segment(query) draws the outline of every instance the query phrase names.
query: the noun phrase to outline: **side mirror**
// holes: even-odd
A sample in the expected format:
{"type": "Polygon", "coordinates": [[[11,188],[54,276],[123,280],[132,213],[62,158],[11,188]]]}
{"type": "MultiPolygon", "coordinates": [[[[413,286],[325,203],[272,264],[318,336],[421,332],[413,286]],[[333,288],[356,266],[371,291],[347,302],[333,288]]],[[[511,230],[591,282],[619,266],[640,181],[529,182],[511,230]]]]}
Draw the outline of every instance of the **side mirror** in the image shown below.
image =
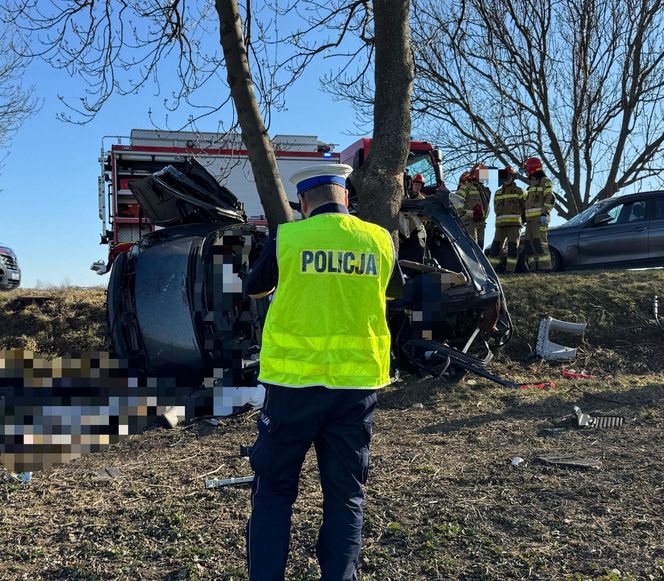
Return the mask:
{"type": "Polygon", "coordinates": [[[595,215],[592,220],[592,225],[595,226],[601,225],[605,224],[611,220],[611,216],[609,214],[605,213],[600,213],[596,215],[595,215]]]}
{"type": "Polygon", "coordinates": [[[441,163],[443,160],[443,154],[441,149],[437,149],[433,150],[434,159],[439,163],[441,163]]]}

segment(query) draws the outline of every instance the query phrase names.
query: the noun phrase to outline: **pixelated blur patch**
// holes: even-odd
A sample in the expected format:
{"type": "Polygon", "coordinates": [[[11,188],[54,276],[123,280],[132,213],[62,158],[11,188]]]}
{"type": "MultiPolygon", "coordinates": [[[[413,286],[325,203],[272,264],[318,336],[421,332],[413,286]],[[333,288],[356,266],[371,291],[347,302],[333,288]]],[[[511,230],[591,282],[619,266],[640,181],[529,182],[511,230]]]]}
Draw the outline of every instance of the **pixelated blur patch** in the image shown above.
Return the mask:
{"type": "MultiPolygon", "coordinates": [[[[9,471],[18,472],[46,469],[92,452],[98,451],[146,428],[169,407],[173,405],[191,391],[191,386],[178,384],[175,379],[142,377],[137,370],[128,367],[125,360],[112,358],[108,353],[87,353],[66,358],[46,359],[29,351],[0,351],[0,460],[9,471]]],[[[191,409],[189,413],[196,415],[205,410],[191,409]]],[[[210,395],[209,406],[211,410],[212,400],[210,395]]]]}

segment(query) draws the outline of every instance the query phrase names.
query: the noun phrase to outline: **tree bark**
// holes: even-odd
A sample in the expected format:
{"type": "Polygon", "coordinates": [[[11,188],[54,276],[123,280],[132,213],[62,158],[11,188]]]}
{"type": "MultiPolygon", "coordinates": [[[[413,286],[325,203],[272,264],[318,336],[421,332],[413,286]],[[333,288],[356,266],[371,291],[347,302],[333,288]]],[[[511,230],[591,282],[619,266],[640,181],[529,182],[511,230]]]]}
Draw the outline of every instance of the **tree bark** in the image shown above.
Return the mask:
{"type": "Polygon", "coordinates": [[[270,230],[274,230],[278,225],[292,220],[292,212],[280,177],[274,152],[255,96],[242,27],[242,22],[236,0],[216,0],[216,7],[220,23],[220,39],[226,65],[228,83],[235,106],[244,144],[247,150],[258,192],[270,230]]]}
{"type": "Polygon", "coordinates": [[[362,218],[385,227],[397,242],[398,213],[403,197],[403,176],[410,147],[411,120],[410,115],[410,100],[414,76],[414,70],[410,40],[409,15],[409,0],[374,0],[375,60],[375,88],[373,141],[368,158],[364,164],[353,173],[353,184],[358,193],[362,218]]]}

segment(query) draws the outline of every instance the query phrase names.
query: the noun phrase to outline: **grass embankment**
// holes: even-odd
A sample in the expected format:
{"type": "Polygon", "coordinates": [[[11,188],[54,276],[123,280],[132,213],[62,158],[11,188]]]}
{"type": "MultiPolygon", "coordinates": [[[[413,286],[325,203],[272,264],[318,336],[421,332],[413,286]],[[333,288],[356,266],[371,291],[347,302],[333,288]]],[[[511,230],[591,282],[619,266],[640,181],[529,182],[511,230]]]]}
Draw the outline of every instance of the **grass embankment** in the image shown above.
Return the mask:
{"type": "Polygon", "coordinates": [[[64,287],[49,290],[35,289],[19,289],[0,293],[0,350],[21,349],[33,351],[49,357],[93,351],[101,351],[108,348],[105,336],[105,306],[106,294],[103,288],[91,288],[64,287]]]}
{"type": "Polygon", "coordinates": [[[584,322],[588,324],[578,361],[573,365],[600,371],[614,372],[618,370],[640,373],[664,370],[664,335],[654,322],[652,312],[653,296],[660,295],[660,315],[664,315],[664,270],[617,271],[570,274],[564,273],[541,276],[517,276],[505,279],[504,288],[509,308],[513,318],[515,330],[513,341],[506,351],[508,356],[518,359],[527,357],[535,347],[539,322],[547,316],[570,322],[584,322]]]}
{"type": "MultiPolygon", "coordinates": [[[[533,345],[541,316],[590,323],[577,367],[610,372],[610,379],[560,380],[555,390],[508,390],[469,375],[455,387],[435,378],[408,378],[380,393],[367,498],[360,581],[555,579],[570,581],[664,580],[664,509],[661,500],[664,495],[664,395],[661,352],[664,337],[649,320],[652,296],[664,289],[664,272],[647,272],[518,277],[506,280],[505,288],[516,327],[515,342],[496,367],[520,380],[533,375],[559,380],[561,366],[528,361],[528,344],[533,345]],[[620,429],[581,431],[567,420],[575,403],[587,412],[626,416],[628,423],[620,429]],[[535,462],[538,455],[552,450],[601,459],[602,468],[590,471],[549,467],[535,462]],[[510,465],[516,455],[526,460],[519,467],[510,465]]],[[[238,445],[253,442],[256,417],[225,419],[215,430],[202,424],[147,432],[101,452],[36,475],[29,485],[0,481],[0,579],[244,579],[244,524],[250,509],[247,488],[203,489],[204,475],[213,471],[216,478],[250,474],[247,461],[237,457],[238,445]],[[116,480],[94,482],[93,470],[105,466],[119,467],[123,476],[116,480]]],[[[101,334],[103,293],[88,301],[82,294],[71,303],[66,290],[56,292],[68,307],[53,307],[55,313],[67,313],[60,322],[49,322],[42,306],[25,319],[33,325],[28,333],[14,326],[10,340],[0,324],[0,346],[46,349],[54,354],[98,349],[103,339],[82,333],[76,304],[81,304],[101,334]],[[43,338],[20,345],[20,336],[43,338]]],[[[301,581],[319,578],[313,546],[320,522],[321,493],[312,453],[303,470],[300,498],[295,506],[288,579],[301,581]]],[[[0,295],[0,316],[7,322],[6,295],[0,295]]]]}

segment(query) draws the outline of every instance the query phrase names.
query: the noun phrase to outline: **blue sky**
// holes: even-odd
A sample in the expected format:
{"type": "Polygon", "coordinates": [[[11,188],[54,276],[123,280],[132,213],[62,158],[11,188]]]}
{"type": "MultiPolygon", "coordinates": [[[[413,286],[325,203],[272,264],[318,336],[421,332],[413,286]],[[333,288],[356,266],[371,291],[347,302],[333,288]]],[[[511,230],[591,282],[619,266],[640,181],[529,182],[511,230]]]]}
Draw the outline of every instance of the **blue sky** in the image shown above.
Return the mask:
{"type": "MultiPolygon", "coordinates": [[[[161,68],[161,93],[156,95],[156,86],[147,84],[138,95],[113,96],[94,119],[84,126],[58,121],[55,116],[65,110],[57,95],[63,95],[74,104],[85,92],[85,84],[77,77],[71,77],[65,70],[55,70],[43,62],[36,61],[28,69],[24,84],[35,86],[36,95],[44,102],[41,110],[25,122],[14,139],[0,174],[0,241],[16,250],[22,271],[22,287],[73,285],[87,286],[106,285],[108,274],[100,277],[89,269],[94,260],[107,260],[108,247],[100,244],[101,223],[98,217],[97,181],[100,171],[99,159],[103,136],[128,136],[132,128],[152,128],[149,110],[158,126],[174,128],[182,126],[190,111],[184,108],[166,118],[162,105],[164,97],[177,80],[164,74],[170,68],[167,62],[161,68]]],[[[321,90],[320,79],[339,63],[332,60],[315,61],[287,95],[287,110],[273,113],[269,133],[316,135],[323,141],[338,144],[338,152],[364,133],[357,129],[355,114],[349,103],[334,100],[330,94],[321,90]]],[[[226,86],[209,83],[197,95],[196,102],[215,105],[228,94],[226,86]]],[[[217,131],[219,121],[229,122],[228,115],[218,113],[199,123],[196,127],[202,131],[217,131]]],[[[493,218],[490,217],[486,238],[488,244],[493,233],[493,218]]],[[[457,176],[447,176],[448,186],[455,187],[457,176]]],[[[217,42],[213,35],[207,36],[206,42],[217,42]]],[[[494,191],[498,184],[491,182],[490,187],[494,191]]],[[[415,134],[416,140],[427,137],[415,134]]],[[[285,25],[294,25],[289,19],[285,25]]]]}
{"type": "MultiPolygon", "coordinates": [[[[160,112],[163,96],[154,96],[154,87],[146,87],[139,95],[117,96],[111,99],[93,121],[83,127],[56,120],[56,114],[64,110],[57,96],[63,94],[75,98],[85,90],[79,80],[36,61],[28,70],[25,84],[34,84],[37,95],[44,101],[41,110],[25,122],[14,139],[0,174],[0,241],[16,250],[22,271],[22,287],[69,284],[85,286],[106,285],[108,275],[100,277],[89,269],[94,260],[107,259],[107,247],[99,244],[101,223],[98,217],[97,182],[102,137],[106,135],[128,135],[132,128],[152,128],[147,111],[160,112]]],[[[334,101],[330,95],[320,90],[318,79],[329,67],[319,65],[302,78],[289,95],[288,110],[274,115],[270,129],[271,134],[282,133],[317,135],[324,141],[339,144],[342,148],[354,141],[354,114],[349,104],[334,101]]],[[[215,131],[221,114],[199,124],[199,130],[215,131]]],[[[223,86],[206,88],[211,103],[226,90],[223,86]]],[[[178,120],[171,114],[168,125],[174,127],[178,120]]],[[[185,120],[187,112],[183,111],[179,117],[185,120]]]]}

